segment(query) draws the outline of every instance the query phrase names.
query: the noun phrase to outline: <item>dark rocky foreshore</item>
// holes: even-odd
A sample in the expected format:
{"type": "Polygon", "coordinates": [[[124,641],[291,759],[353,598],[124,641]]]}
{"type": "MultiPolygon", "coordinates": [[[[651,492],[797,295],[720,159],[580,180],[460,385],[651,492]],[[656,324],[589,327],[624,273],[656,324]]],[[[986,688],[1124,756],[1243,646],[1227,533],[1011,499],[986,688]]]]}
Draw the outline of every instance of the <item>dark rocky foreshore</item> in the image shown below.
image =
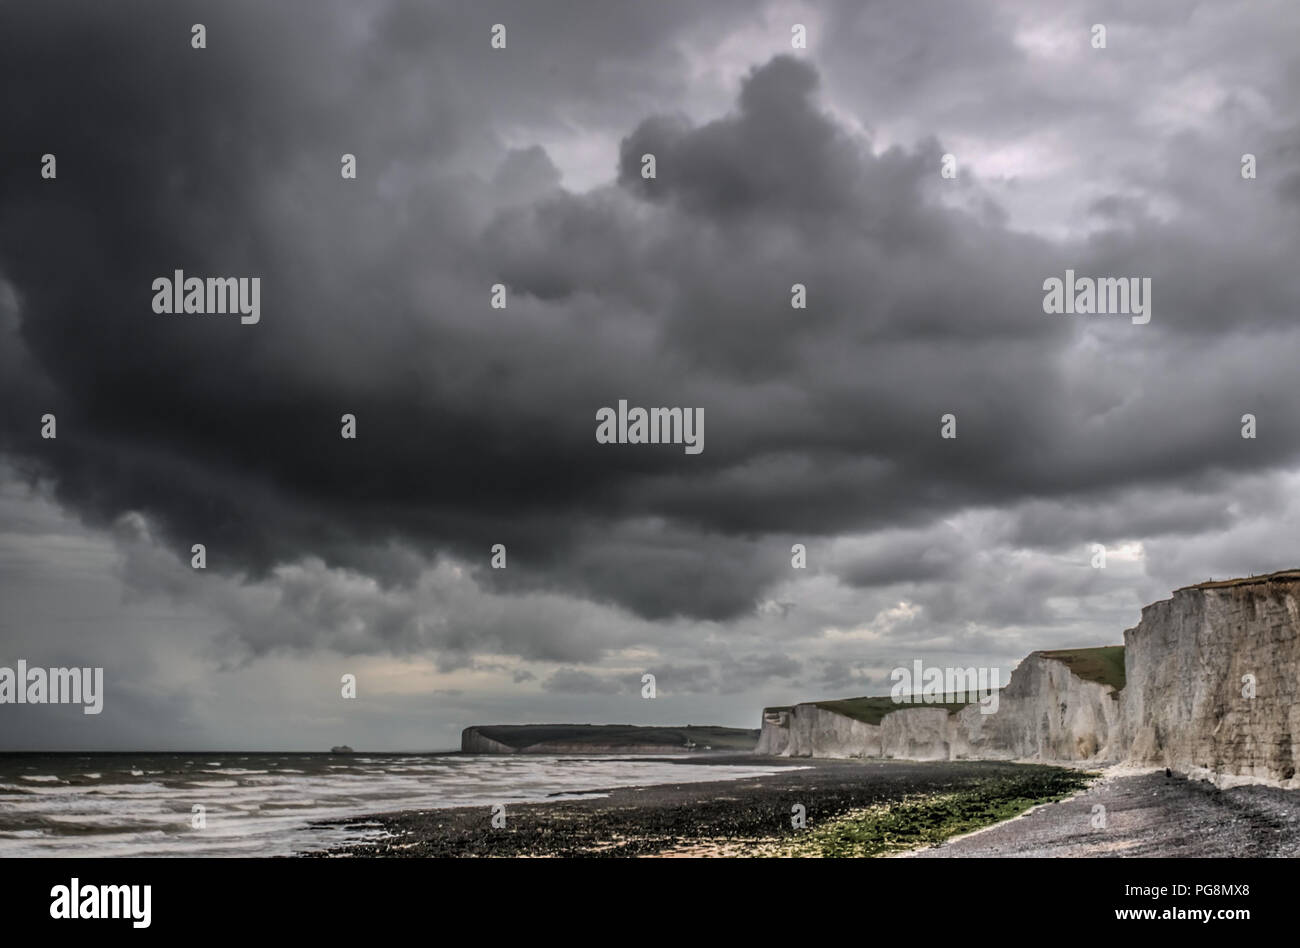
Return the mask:
{"type": "MultiPolygon", "coordinates": [[[[887,804],[899,810],[916,810],[918,800],[960,799],[960,819],[990,823],[1011,814],[996,814],[996,807],[1025,806],[1070,792],[1083,782],[1077,773],[1044,766],[988,761],[817,760],[784,762],[781,772],[757,778],[610,790],[606,796],[528,804],[506,804],[506,828],[493,829],[491,806],[392,813],[346,821],[339,825],[382,825],[390,835],[379,841],[360,842],[310,856],[418,857],[505,856],[622,856],[778,854],[852,813],[887,804]],[[792,806],[805,807],[808,829],[798,830],[792,826],[792,806]]],[[[730,757],[683,760],[680,766],[717,766],[752,763],[752,759],[730,757]]],[[[918,846],[926,843],[927,826],[916,826],[918,846]]],[[[933,823],[928,812],[914,824],[933,823]]]]}

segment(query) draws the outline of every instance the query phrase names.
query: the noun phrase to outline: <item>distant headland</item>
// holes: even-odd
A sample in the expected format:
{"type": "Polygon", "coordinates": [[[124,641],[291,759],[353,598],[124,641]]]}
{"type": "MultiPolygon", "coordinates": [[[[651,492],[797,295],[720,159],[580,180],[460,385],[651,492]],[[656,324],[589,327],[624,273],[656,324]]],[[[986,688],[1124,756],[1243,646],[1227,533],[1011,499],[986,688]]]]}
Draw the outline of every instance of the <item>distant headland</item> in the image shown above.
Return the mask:
{"type": "Polygon", "coordinates": [[[573,753],[646,754],[687,753],[699,751],[752,753],[758,741],[760,730],[711,726],[688,725],[677,727],[642,726],[621,724],[609,725],[577,724],[526,724],[522,725],[484,725],[468,727],[462,733],[462,752],[506,754],[566,754],[573,753]]]}

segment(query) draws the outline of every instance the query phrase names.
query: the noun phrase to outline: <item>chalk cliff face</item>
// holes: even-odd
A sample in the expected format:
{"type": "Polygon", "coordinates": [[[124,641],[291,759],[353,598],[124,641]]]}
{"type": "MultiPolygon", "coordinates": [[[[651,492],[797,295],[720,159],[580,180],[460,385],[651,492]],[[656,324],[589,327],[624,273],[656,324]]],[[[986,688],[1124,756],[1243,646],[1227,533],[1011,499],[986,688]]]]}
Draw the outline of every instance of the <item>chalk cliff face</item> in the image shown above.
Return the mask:
{"type": "Polygon", "coordinates": [[[793,707],[765,710],[759,741],[755,753],[770,756],[804,757],[881,757],[881,728],[810,704],[801,704],[793,707]]]}
{"type": "Polygon", "coordinates": [[[1014,671],[1008,684],[1000,695],[997,713],[984,714],[978,705],[969,706],[958,713],[958,742],[966,742],[959,756],[1066,761],[1115,761],[1124,757],[1120,694],[1112,686],[1077,676],[1066,663],[1041,652],[1031,653],[1014,671]]]}
{"type": "Polygon", "coordinates": [[[462,730],[462,753],[492,754],[515,753],[515,748],[486,736],[478,727],[472,727],[462,730]]]}
{"type": "Polygon", "coordinates": [[[952,712],[940,707],[894,706],[886,699],[852,699],[766,711],[757,752],[791,756],[875,756],[920,759],[996,758],[1106,763],[1116,761],[1168,767],[1221,785],[1260,782],[1300,789],[1300,570],[1206,584],[1176,590],[1172,598],[1145,607],[1139,625],[1126,632],[1122,660],[1118,647],[1031,653],[1015,670],[991,715],[974,703],[952,712]],[[872,724],[849,716],[871,716],[872,724]]]}
{"type": "Polygon", "coordinates": [[[998,697],[997,712],[986,714],[979,703],[970,704],[955,713],[940,707],[901,705],[885,714],[876,726],[810,703],[765,711],[757,753],[782,756],[885,757],[918,760],[977,758],[1100,762],[1120,759],[1124,751],[1120,704],[1115,687],[1077,676],[1066,663],[1037,651],[1021,662],[998,697]]]}
{"type": "Polygon", "coordinates": [[[955,736],[953,716],[947,709],[919,706],[902,708],[885,716],[882,720],[880,728],[882,732],[882,756],[918,760],[949,759],[952,755],[952,746],[955,736]]]}
{"type": "Polygon", "coordinates": [[[1166,766],[1223,784],[1263,781],[1293,788],[1300,786],[1295,770],[1300,744],[1300,573],[1291,572],[1253,579],[1204,584],[1177,590],[1171,599],[1145,607],[1139,625],[1125,633],[1127,684],[1123,692],[1124,726],[1130,757],[1134,762],[1166,766]],[[1248,696],[1248,676],[1253,676],[1254,698],[1248,696]]]}

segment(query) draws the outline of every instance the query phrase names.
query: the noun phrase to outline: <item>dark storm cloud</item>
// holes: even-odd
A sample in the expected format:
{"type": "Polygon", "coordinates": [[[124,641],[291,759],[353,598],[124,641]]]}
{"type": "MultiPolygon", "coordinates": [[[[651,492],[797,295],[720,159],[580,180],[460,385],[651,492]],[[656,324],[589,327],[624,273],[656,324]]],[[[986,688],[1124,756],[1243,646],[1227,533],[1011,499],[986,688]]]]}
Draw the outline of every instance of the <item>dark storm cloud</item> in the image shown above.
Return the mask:
{"type": "MultiPolygon", "coordinates": [[[[729,619],[750,612],[765,588],[789,574],[789,545],[861,531],[919,528],[966,506],[1067,499],[1288,463],[1300,442],[1294,403],[1295,217],[1215,196],[1216,220],[1159,220],[1115,197],[1114,229],[1061,244],[1011,229],[999,213],[969,213],[944,204],[940,137],[878,149],[824,107],[816,64],[785,56],[754,65],[729,113],[701,122],[659,109],[655,97],[683,87],[675,38],[739,14],[599,3],[557,20],[538,3],[463,11],[417,3],[388,4],[364,19],[346,7],[301,3],[190,8],[152,4],[10,9],[0,63],[8,153],[0,173],[0,274],[10,285],[22,352],[6,354],[0,448],[94,525],[140,510],[176,551],[205,542],[212,570],[279,580],[285,615],[244,614],[240,634],[255,652],[280,644],[415,650],[436,640],[452,668],[486,645],[549,661],[580,661],[592,639],[552,614],[535,637],[518,632],[523,613],[424,629],[418,600],[385,601],[384,586],[409,585],[442,553],[485,567],[492,543],[507,544],[510,568],[477,576],[492,591],[585,597],[651,618],[729,619]],[[498,128],[562,123],[573,115],[622,124],[611,186],[568,192],[544,149],[504,145],[498,128]],[[1041,282],[1071,266],[1082,273],[1153,276],[1155,315],[1149,327],[1044,316],[1041,282]],[[181,267],[189,274],[261,276],[263,321],[256,326],[150,312],[150,281],[181,267]],[[596,445],[595,411],[624,397],[632,404],[704,407],[706,451],[596,445]],[[379,591],[333,590],[330,565],[379,580],[379,591]],[[1244,443],[1236,430],[1244,410],[1266,419],[1268,437],[1244,443]],[[508,23],[509,51],[488,50],[490,23],[508,23]],[[208,23],[209,49],[189,49],[189,23],[208,23]],[[59,440],[38,439],[42,412],[59,414],[59,440]],[[40,180],[38,156],[58,153],[59,179],[40,180]],[[359,180],[339,179],[341,153],[358,155],[359,180]],[[488,308],[490,285],[509,285],[509,309],[488,308]],[[958,414],[958,440],[937,437],[942,413],[958,414]],[[359,440],[339,439],[342,412],[357,414],[359,440]],[[790,310],[793,282],[808,284],[809,309],[790,310]],[[642,153],[657,154],[658,178],[640,178],[642,153]],[[369,621],[353,628],[359,594],[369,621]]],[[[838,574],[859,588],[957,575],[952,553],[922,542],[898,551],[865,551],[838,574]]],[[[1046,513],[1022,521],[1022,537],[1054,545],[1098,528],[1090,518],[1046,513]]],[[[1042,619],[1019,583],[972,607],[991,618],[1042,619]]],[[[934,592],[935,616],[958,616],[961,592],[934,592]]],[[[1207,510],[1194,505],[1147,517],[1159,529],[1207,510]]],[[[1272,182],[1297,172],[1300,154],[1276,152],[1272,182]]],[[[959,76],[988,54],[957,44],[959,76]]],[[[907,86],[912,59],[894,55],[894,83],[907,86]]],[[[1194,162],[1214,150],[1196,138],[1180,143],[1194,162]]],[[[729,680],[759,680],[767,671],[738,665],[729,680]]]]}

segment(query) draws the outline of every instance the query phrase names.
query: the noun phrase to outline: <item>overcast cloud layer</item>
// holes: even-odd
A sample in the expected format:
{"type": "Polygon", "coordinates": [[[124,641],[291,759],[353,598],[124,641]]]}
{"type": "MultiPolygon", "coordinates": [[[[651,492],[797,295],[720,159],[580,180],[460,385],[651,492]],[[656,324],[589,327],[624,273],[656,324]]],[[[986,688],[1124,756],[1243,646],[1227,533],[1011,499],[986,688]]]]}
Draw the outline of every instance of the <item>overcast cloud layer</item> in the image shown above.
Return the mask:
{"type": "Polygon", "coordinates": [[[0,707],[0,747],[448,748],[469,723],[533,720],[756,724],[762,705],[885,691],[890,668],[913,661],[1011,666],[1031,649],[1118,643],[1144,604],[1194,581],[1300,566],[1300,266],[1300,11],[1290,2],[1005,3],[387,2],[6,4],[0,21],[0,662],[106,666],[106,710],[0,707]],[[178,268],[193,276],[260,276],[262,321],[153,314],[151,281],[178,268]],[[1152,278],[1152,320],[1043,314],[1043,282],[1065,272],[1152,278]],[[706,449],[596,444],[595,411],[618,403],[703,407],[706,449]],[[358,701],[338,697],[341,674],[358,674],[358,701]],[[190,569],[191,544],[207,545],[208,570],[190,569]],[[791,284],[808,286],[807,310],[790,309],[791,284]],[[342,413],[357,415],[358,439],[339,438],[342,413]],[[657,675],[659,698],[640,699],[642,673],[657,675]],[[494,543],[508,547],[508,569],[488,568],[494,543]],[[506,310],[488,305],[493,283],[509,287],[506,310]],[[357,180],[340,178],[342,154],[357,155],[357,180]],[[807,545],[808,569],[791,569],[792,544],[807,545]],[[57,414],[58,439],[40,438],[44,413],[57,414]],[[808,49],[791,49],[791,25],[807,26],[808,49]],[[1091,48],[1091,24],[1107,25],[1107,49],[1091,48]],[[41,179],[42,154],[57,155],[58,178],[41,179]],[[207,49],[190,48],[194,22],[207,25],[207,49]],[[957,415],[957,439],[939,437],[943,414],[957,415]],[[489,48],[494,23],[507,26],[507,49],[489,48]],[[1258,438],[1241,438],[1242,414],[1257,416],[1258,438]],[[1091,568],[1093,543],[1108,547],[1107,569],[1091,568]],[[939,176],[944,153],[956,155],[957,179],[939,176]],[[1257,157],[1258,179],[1241,178],[1245,152],[1257,157]],[[657,178],[641,178],[642,154],[656,155],[657,178]]]}

